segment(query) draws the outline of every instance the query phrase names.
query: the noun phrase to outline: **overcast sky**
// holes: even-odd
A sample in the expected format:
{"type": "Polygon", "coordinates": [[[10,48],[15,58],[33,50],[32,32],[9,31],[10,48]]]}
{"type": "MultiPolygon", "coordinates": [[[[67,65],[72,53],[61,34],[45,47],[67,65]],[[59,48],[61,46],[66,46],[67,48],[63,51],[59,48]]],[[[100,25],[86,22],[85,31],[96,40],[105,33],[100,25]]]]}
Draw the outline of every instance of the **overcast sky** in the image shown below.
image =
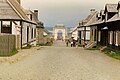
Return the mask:
{"type": "Polygon", "coordinates": [[[90,12],[90,9],[94,8],[95,9],[99,11],[99,10],[104,9],[105,4],[108,3],[117,4],[119,0],[22,0],[22,6],[26,9],[32,9],[30,10],[38,9],[39,11],[39,18],[43,23],[44,21],[45,27],[52,27],[57,24],[63,24],[68,27],[75,27],[78,23],[81,20],[87,17],[90,12]]]}

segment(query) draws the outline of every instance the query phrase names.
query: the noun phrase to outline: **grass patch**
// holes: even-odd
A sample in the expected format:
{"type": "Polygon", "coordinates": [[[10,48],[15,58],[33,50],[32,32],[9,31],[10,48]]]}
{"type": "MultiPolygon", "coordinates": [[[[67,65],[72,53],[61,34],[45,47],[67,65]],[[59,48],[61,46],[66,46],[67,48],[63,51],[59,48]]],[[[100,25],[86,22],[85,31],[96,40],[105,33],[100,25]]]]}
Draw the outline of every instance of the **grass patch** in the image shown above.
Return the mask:
{"type": "Polygon", "coordinates": [[[33,46],[29,44],[27,44],[27,46],[21,48],[24,49],[29,49],[33,46]]]}
{"type": "Polygon", "coordinates": [[[120,51],[115,50],[117,51],[106,52],[107,55],[113,58],[120,60],[120,51]]]}
{"type": "Polygon", "coordinates": [[[100,50],[97,48],[88,48],[85,50],[100,50]]]}
{"type": "Polygon", "coordinates": [[[118,54],[109,54],[107,55],[116,59],[120,60],[120,53],[118,54]]]}
{"type": "Polygon", "coordinates": [[[83,47],[83,45],[79,44],[78,47],[83,47]]]}
{"type": "Polygon", "coordinates": [[[100,46],[98,45],[96,46],[95,46],[92,48],[88,48],[85,50],[99,50],[100,46]]]}
{"type": "Polygon", "coordinates": [[[17,49],[13,49],[10,53],[0,53],[0,57],[9,57],[14,55],[18,53],[17,49]]]}
{"type": "Polygon", "coordinates": [[[116,59],[120,60],[120,51],[116,49],[114,49],[110,47],[106,48],[103,52],[109,56],[116,59]]]}
{"type": "Polygon", "coordinates": [[[52,43],[50,42],[45,43],[47,44],[37,44],[40,46],[52,46],[52,43]]]}

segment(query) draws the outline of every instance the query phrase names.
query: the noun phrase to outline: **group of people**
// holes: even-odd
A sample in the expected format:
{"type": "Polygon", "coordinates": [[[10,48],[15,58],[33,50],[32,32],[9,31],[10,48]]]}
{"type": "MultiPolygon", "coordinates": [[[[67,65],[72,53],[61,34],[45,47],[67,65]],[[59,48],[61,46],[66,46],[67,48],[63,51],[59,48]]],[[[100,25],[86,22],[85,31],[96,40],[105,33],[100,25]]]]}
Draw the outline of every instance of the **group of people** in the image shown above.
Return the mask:
{"type": "Polygon", "coordinates": [[[70,42],[70,46],[73,47],[78,47],[79,43],[79,41],[74,39],[70,40],[66,40],[66,46],[67,48],[70,42]]]}

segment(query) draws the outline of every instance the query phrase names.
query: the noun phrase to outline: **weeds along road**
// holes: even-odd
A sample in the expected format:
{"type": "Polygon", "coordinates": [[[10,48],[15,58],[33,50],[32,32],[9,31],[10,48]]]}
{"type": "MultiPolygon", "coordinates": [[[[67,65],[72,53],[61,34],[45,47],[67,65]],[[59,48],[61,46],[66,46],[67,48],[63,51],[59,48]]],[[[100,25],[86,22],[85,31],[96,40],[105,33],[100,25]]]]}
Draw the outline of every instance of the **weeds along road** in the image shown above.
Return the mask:
{"type": "Polygon", "coordinates": [[[24,50],[20,51],[17,55],[19,56],[14,56],[10,58],[5,59],[6,58],[0,58],[0,60],[4,59],[5,60],[4,61],[0,63],[0,80],[120,80],[120,61],[113,59],[103,54],[98,51],[91,51],[85,50],[82,48],[77,48],[65,47],[65,43],[61,41],[58,41],[54,43],[53,46],[38,48],[33,48],[28,50],[24,50]],[[21,54],[23,55],[20,55],[21,54]],[[20,58],[21,57],[23,58],[20,58]]]}

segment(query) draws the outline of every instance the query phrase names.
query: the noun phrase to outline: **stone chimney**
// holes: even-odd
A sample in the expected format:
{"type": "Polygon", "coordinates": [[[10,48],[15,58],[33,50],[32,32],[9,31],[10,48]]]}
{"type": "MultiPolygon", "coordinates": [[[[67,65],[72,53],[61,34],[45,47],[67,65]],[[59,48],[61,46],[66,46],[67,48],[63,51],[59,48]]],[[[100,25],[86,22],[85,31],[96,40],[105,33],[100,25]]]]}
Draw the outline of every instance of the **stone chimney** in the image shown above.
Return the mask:
{"type": "Polygon", "coordinates": [[[95,12],[95,9],[92,9],[90,10],[91,14],[95,12]]]}
{"type": "Polygon", "coordinates": [[[21,0],[17,0],[18,3],[21,4],[21,0]]]}
{"type": "Polygon", "coordinates": [[[34,10],[34,13],[38,19],[38,10],[34,10]]]}

